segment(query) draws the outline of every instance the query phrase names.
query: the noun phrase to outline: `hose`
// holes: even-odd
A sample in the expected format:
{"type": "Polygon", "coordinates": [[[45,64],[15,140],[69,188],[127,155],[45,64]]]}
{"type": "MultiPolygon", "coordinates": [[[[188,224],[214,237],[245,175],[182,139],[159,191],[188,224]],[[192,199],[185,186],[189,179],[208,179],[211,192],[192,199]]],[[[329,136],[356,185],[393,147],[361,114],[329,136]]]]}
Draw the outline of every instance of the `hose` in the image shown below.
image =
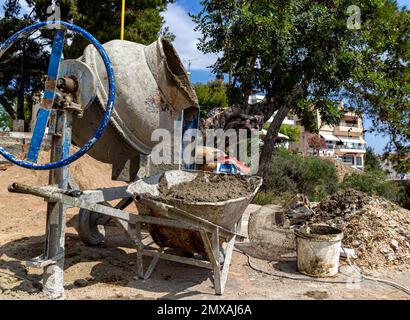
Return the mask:
{"type": "Polygon", "coordinates": [[[342,246],[342,249],[344,252],[346,254],[349,265],[355,272],[357,274],[363,279],[383,283],[391,286],[404,292],[409,295],[410,295],[410,289],[391,281],[383,279],[366,276],[361,273],[358,268],[351,263],[350,256],[344,249],[342,246]]]}
{"type": "MultiPolygon", "coordinates": [[[[262,270],[253,266],[251,262],[251,258],[248,254],[244,252],[239,250],[234,251],[241,253],[247,257],[247,263],[249,267],[253,270],[273,277],[282,278],[299,281],[303,281],[323,283],[336,284],[353,284],[349,281],[333,281],[321,280],[313,278],[292,277],[290,276],[275,274],[262,270]]],[[[354,272],[360,276],[360,280],[354,283],[361,283],[365,280],[374,281],[386,284],[391,286],[404,292],[410,296],[410,289],[394,282],[382,279],[370,277],[364,275],[351,263],[350,256],[346,251],[342,248],[347,257],[348,262],[350,267],[352,268],[354,272]]]]}

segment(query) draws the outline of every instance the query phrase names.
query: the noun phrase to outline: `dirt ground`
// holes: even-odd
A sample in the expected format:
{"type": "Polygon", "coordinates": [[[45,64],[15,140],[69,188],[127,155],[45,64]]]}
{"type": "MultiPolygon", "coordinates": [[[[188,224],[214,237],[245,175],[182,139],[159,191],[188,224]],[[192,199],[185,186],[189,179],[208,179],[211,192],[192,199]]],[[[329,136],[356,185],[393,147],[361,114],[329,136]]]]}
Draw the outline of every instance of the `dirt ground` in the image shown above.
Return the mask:
{"type": "MultiPolygon", "coordinates": [[[[253,270],[248,264],[248,257],[239,251],[250,251],[247,242],[237,242],[224,295],[220,297],[214,295],[211,271],[168,261],[160,261],[151,278],[147,280],[139,280],[136,276],[136,253],[122,233],[113,226],[108,227],[106,240],[103,245],[96,247],[88,247],[81,242],[74,227],[76,223],[76,210],[70,209],[67,216],[65,275],[65,294],[67,299],[239,299],[409,299],[410,297],[401,291],[381,283],[366,281],[356,284],[348,267],[341,268],[341,273],[337,278],[316,280],[349,283],[319,283],[297,272],[295,259],[281,262],[270,262],[251,257],[250,261],[253,267],[275,274],[275,277],[253,270]],[[282,277],[292,277],[300,280],[294,280],[282,277]]],[[[7,193],[7,186],[13,182],[42,185],[47,183],[47,173],[24,170],[13,166],[4,171],[0,171],[0,300],[9,299],[45,299],[41,292],[41,270],[25,267],[25,261],[42,254],[44,238],[46,204],[42,199],[25,195],[7,193]]],[[[119,185],[110,181],[110,168],[85,156],[71,168],[83,189],[119,185]],[[93,177],[88,174],[92,168],[93,177]]],[[[410,270],[409,266],[372,271],[371,275],[393,281],[410,287],[410,270]]],[[[244,216],[243,232],[246,232],[249,213],[258,207],[250,205],[244,216]]],[[[149,258],[145,259],[145,266],[149,265],[149,258]]]]}

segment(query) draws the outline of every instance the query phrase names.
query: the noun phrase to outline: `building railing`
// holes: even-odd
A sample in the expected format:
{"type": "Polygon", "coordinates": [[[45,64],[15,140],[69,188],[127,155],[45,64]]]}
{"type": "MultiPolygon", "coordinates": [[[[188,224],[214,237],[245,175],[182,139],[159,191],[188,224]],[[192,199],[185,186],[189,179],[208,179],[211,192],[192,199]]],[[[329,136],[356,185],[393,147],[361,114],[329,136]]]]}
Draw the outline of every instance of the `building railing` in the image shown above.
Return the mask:
{"type": "Polygon", "coordinates": [[[335,149],[350,149],[361,150],[365,150],[365,146],[360,144],[356,144],[348,143],[350,144],[336,145],[335,144],[335,149]]]}
{"type": "Polygon", "coordinates": [[[338,126],[343,127],[361,128],[358,123],[352,123],[340,122],[338,125],[338,126]]]}

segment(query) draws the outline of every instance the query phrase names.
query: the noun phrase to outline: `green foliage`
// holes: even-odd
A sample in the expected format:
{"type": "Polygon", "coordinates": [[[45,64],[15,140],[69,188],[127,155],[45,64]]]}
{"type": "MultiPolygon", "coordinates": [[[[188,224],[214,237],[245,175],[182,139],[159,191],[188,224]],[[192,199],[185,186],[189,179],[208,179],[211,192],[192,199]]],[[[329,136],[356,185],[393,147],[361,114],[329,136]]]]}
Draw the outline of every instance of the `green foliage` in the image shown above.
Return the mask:
{"type": "Polygon", "coordinates": [[[341,184],[342,189],[352,188],[363,192],[370,195],[377,195],[385,198],[391,201],[396,203],[400,203],[403,199],[404,195],[404,188],[395,182],[386,180],[385,173],[372,171],[373,172],[358,173],[354,173],[348,176],[346,176],[341,184]]]}
{"type": "Polygon", "coordinates": [[[198,83],[194,85],[195,90],[198,97],[199,104],[201,107],[201,116],[206,117],[209,111],[215,108],[224,108],[228,107],[227,90],[222,80],[217,80],[206,83],[206,84],[198,83]]]}
{"type": "MultiPolygon", "coordinates": [[[[63,20],[67,21],[72,20],[77,25],[85,29],[96,37],[101,43],[120,38],[121,22],[121,1],[92,1],[70,0],[60,0],[61,14],[63,20]]],[[[126,0],[125,28],[125,40],[146,44],[154,42],[160,34],[164,35],[168,38],[173,39],[174,35],[169,32],[169,29],[164,28],[164,18],[159,14],[166,9],[167,5],[175,0],[126,0]]],[[[66,58],[77,58],[82,55],[83,49],[90,43],[79,35],[74,35],[70,46],[65,49],[65,54],[66,58]]],[[[46,20],[46,9],[50,5],[50,1],[46,0],[27,0],[28,5],[34,9],[37,19],[42,20],[46,20]]]]}
{"type": "MultiPolygon", "coordinates": [[[[12,48],[5,53],[0,62],[0,104],[11,118],[26,120],[26,127],[28,127],[28,122],[24,115],[31,112],[33,101],[30,97],[33,93],[37,93],[44,89],[44,71],[46,71],[48,62],[47,53],[44,49],[45,44],[35,40],[32,36],[28,40],[20,41],[12,48]]],[[[26,14],[20,15],[21,7],[18,1],[8,0],[3,3],[4,16],[0,21],[0,39],[5,39],[21,29],[35,22],[35,20],[32,15],[26,14]]]]}
{"type": "MultiPolygon", "coordinates": [[[[0,64],[0,105],[14,118],[25,119],[27,128],[30,121],[34,95],[38,95],[44,88],[44,76],[47,70],[49,58],[49,47],[52,37],[52,32],[48,30],[43,30],[40,37],[43,41],[37,41],[32,37],[28,40],[21,41],[4,55],[0,64]]],[[[77,25],[85,29],[95,36],[101,43],[120,38],[121,10],[121,1],[96,1],[60,0],[61,14],[61,19],[67,21],[71,20],[77,25]]],[[[156,40],[158,36],[162,35],[172,40],[175,36],[164,26],[164,19],[160,13],[166,9],[168,3],[174,2],[174,0],[126,0],[125,39],[145,44],[149,44],[156,40]]],[[[29,14],[22,14],[20,1],[12,0],[3,1],[4,16],[0,21],[0,39],[5,39],[26,26],[38,21],[43,21],[47,19],[46,11],[52,1],[46,0],[27,0],[29,14]]],[[[84,48],[89,44],[82,36],[68,33],[64,54],[65,59],[81,57],[84,48]]]]}
{"type": "Polygon", "coordinates": [[[298,142],[301,134],[301,129],[299,126],[295,126],[283,124],[280,129],[279,132],[289,137],[289,141],[292,142],[298,142]]]}
{"type": "Polygon", "coordinates": [[[217,53],[219,58],[212,68],[216,74],[228,74],[231,78],[229,92],[236,99],[229,102],[240,102],[245,105],[253,88],[267,93],[267,100],[272,102],[266,118],[285,105],[304,120],[305,124],[316,125],[313,120],[315,109],[319,111],[323,120],[330,124],[337,122],[340,115],[334,100],[344,98],[373,120],[373,130],[390,134],[392,149],[403,154],[410,151],[409,146],[410,127],[408,122],[410,109],[410,44],[409,40],[410,26],[410,13],[408,9],[398,8],[396,0],[373,0],[354,2],[350,0],[328,1],[294,0],[287,1],[269,0],[250,1],[236,0],[202,0],[203,10],[193,18],[203,35],[198,48],[205,53],[217,53]],[[361,30],[352,30],[347,27],[348,16],[347,8],[356,3],[361,9],[361,30]]]}
{"type": "Polygon", "coordinates": [[[391,181],[387,180],[386,175],[383,171],[374,167],[370,170],[345,176],[344,180],[339,183],[335,166],[333,162],[315,157],[309,157],[303,158],[298,155],[293,154],[284,148],[279,148],[275,150],[272,158],[267,176],[265,177],[263,186],[261,190],[255,198],[254,203],[263,205],[268,204],[280,204],[284,201],[288,200],[291,196],[297,193],[303,193],[307,195],[311,201],[319,201],[328,195],[332,194],[339,189],[346,189],[350,188],[361,191],[370,195],[377,195],[385,198],[397,204],[409,208],[409,203],[408,196],[410,188],[408,181],[391,181]]]}
{"type": "Polygon", "coordinates": [[[315,157],[311,157],[304,159],[302,165],[302,174],[298,182],[299,186],[299,189],[302,193],[307,194],[310,199],[314,201],[319,201],[329,194],[336,192],[338,180],[337,176],[337,172],[335,166],[331,161],[325,160],[315,157]]]}
{"type": "Polygon", "coordinates": [[[359,109],[363,110],[373,124],[372,130],[389,136],[390,142],[386,148],[386,152],[395,152],[398,156],[394,160],[400,168],[401,162],[406,162],[404,155],[410,153],[410,128],[409,124],[410,108],[410,13],[408,9],[397,10],[397,1],[380,1],[370,4],[374,7],[371,18],[364,20],[363,37],[357,42],[360,47],[367,48],[356,55],[358,69],[351,82],[356,84],[348,88],[351,92],[352,98],[359,109]]]}
{"type": "Polygon", "coordinates": [[[381,171],[383,170],[381,166],[381,161],[378,155],[375,154],[374,149],[370,147],[366,147],[366,153],[364,157],[365,167],[365,171],[381,171]]]}
{"type": "MultiPolygon", "coordinates": [[[[289,137],[289,141],[291,142],[295,142],[299,141],[299,139],[301,132],[301,128],[298,126],[289,125],[285,124],[282,124],[279,131],[280,133],[285,135],[289,137]]],[[[269,128],[270,123],[265,123],[265,126],[264,124],[263,129],[268,130],[269,128]]]]}
{"type": "Polygon", "coordinates": [[[4,131],[12,128],[12,120],[11,118],[5,110],[1,107],[0,108],[0,131],[4,131]]]}
{"type": "Polygon", "coordinates": [[[293,194],[291,193],[281,193],[280,195],[269,192],[259,191],[256,195],[252,203],[259,205],[268,205],[270,204],[283,205],[292,198],[293,194]]]}
{"type": "Polygon", "coordinates": [[[337,190],[337,175],[335,166],[332,162],[314,157],[303,158],[298,155],[293,154],[284,148],[278,148],[274,153],[269,168],[268,173],[264,180],[263,191],[277,195],[287,192],[292,194],[303,193],[307,195],[312,200],[317,201],[337,190]]]}

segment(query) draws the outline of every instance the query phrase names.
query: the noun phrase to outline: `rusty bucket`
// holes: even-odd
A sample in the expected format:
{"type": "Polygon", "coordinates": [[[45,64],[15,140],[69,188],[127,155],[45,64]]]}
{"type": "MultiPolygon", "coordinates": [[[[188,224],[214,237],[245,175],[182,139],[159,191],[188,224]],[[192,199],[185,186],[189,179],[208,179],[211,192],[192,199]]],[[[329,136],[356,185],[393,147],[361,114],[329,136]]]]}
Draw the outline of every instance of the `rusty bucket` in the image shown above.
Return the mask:
{"type": "Polygon", "coordinates": [[[341,241],[343,238],[342,230],[325,225],[313,224],[301,228],[295,231],[297,250],[297,264],[299,272],[314,277],[331,277],[337,275],[338,271],[341,246],[341,241]]]}

